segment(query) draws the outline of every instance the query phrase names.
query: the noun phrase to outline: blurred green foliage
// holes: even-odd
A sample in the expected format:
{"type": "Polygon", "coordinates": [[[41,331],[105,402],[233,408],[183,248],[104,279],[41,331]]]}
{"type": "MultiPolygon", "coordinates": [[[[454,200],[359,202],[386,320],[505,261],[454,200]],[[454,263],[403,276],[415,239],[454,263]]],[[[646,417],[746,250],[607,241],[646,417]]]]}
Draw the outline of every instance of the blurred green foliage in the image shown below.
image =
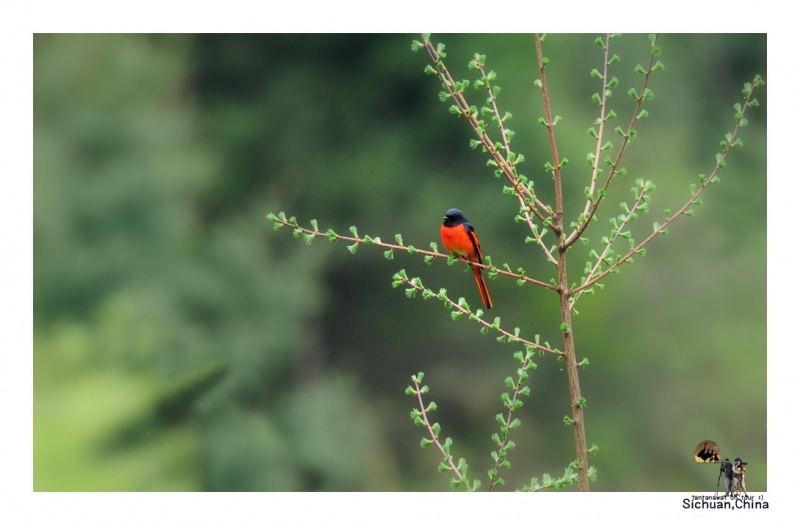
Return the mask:
{"type": "MultiPolygon", "coordinates": [[[[428,57],[409,50],[412,35],[35,35],[34,45],[34,490],[449,490],[446,476],[437,474],[438,451],[419,448],[420,430],[407,419],[414,401],[403,394],[412,374],[424,369],[444,435],[454,438],[453,453],[469,461],[472,477],[488,470],[504,378],[515,372],[514,346],[499,346],[465,319],[454,324],[438,301],[410,301],[389,285],[398,268],[477,304],[472,278],[455,267],[402,254],[387,262],[380,249],[361,248],[356,256],[319,238],[309,248],[283,231],[273,232],[265,214],[280,211],[343,233],[354,223],[360,232],[423,247],[436,240],[443,211],[459,206],[479,231],[484,253],[547,281],[554,274],[536,246],[522,243],[528,232],[512,220],[518,206],[502,192],[481,152],[469,149],[470,130],[438,101],[436,80],[422,74],[428,57]]],[[[589,443],[599,444],[597,490],[711,490],[718,475],[714,466],[694,464],[694,446],[705,438],[717,441],[724,455],[749,461],[747,487],[766,491],[766,88],[755,94],[763,106],[749,113],[743,149],[735,151],[694,217],[676,221],[669,236],[650,243],[646,257],[606,280],[605,291],[580,299],[575,326],[578,358],[592,363],[581,373],[589,443]]],[[[744,83],[766,73],[766,35],[662,35],[664,69],[651,82],[656,96],[623,163],[630,174],[610,190],[607,205],[589,232],[590,246],[572,249],[569,271],[576,283],[589,249],[596,248],[636,177],[651,179],[658,186],[651,209],[633,232],[641,238],[663,211],[684,204],[698,173],[709,173],[744,83]]],[[[541,166],[549,159],[536,79],[534,46],[530,35],[433,35],[447,44],[449,69],[466,78],[473,52],[485,53],[502,89],[498,104],[514,114],[515,145],[528,159],[523,167],[545,201],[553,192],[541,166]]],[[[603,61],[593,35],[550,35],[545,42],[547,72],[561,154],[572,159],[565,172],[566,209],[577,216],[589,175],[582,160],[594,144],[586,130],[597,115],[590,97],[600,86],[588,73],[603,61]]],[[[557,360],[538,357],[510,458],[512,470],[500,473],[512,489],[547,471],[558,476],[574,455],[573,431],[560,420],[569,410],[568,379],[557,360]]],[[[556,294],[502,278],[488,283],[502,323],[561,346],[556,294]]],[[[641,85],[632,68],[649,56],[645,35],[625,35],[614,42],[620,86],[610,101],[622,125],[629,117],[628,87],[641,85]]],[[[485,96],[469,92],[476,105],[485,96]]]]}

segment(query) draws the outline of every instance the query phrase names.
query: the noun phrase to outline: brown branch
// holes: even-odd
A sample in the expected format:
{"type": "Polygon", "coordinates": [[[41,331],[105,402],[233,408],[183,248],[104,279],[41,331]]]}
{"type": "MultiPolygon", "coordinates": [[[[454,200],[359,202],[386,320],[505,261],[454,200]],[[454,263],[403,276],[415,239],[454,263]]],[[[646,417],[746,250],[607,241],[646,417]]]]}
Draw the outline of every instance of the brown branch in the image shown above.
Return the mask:
{"type": "Polygon", "coordinates": [[[498,456],[495,462],[493,469],[495,475],[490,477],[490,482],[487,491],[491,491],[492,487],[497,484],[501,483],[502,478],[498,478],[498,469],[505,460],[506,447],[509,441],[508,437],[510,433],[513,414],[514,416],[515,406],[521,390],[520,386],[527,378],[527,368],[533,356],[532,351],[527,351],[518,370],[518,378],[514,386],[513,395],[510,399],[508,414],[505,419],[503,427],[505,430],[505,436],[501,441],[498,448],[498,456]]]}
{"type": "Polygon", "coordinates": [[[529,347],[558,356],[562,356],[562,352],[540,344],[536,342],[524,339],[515,334],[502,329],[500,327],[486,321],[465,307],[458,303],[441,294],[437,294],[424,286],[415,282],[415,279],[410,279],[402,275],[397,274],[397,278],[407,285],[422,293],[427,292],[431,297],[435,297],[448,304],[463,315],[467,315],[470,320],[474,320],[488,329],[495,330],[511,342],[518,342],[529,347]]]}
{"type": "MultiPolygon", "coordinates": [[[[655,45],[658,40],[658,35],[656,35],[651,53],[650,60],[647,71],[645,73],[642,89],[637,98],[637,103],[627,130],[624,134],[622,143],[613,162],[610,167],[609,173],[600,192],[586,215],[586,208],[584,212],[584,220],[579,224],[577,229],[570,234],[566,242],[567,247],[571,245],[578,240],[590,223],[604,197],[606,191],[610,183],[616,172],[623,153],[627,145],[630,140],[631,132],[640,112],[650,75],[653,71],[653,64],[655,57],[655,45]]],[[[595,171],[597,168],[599,158],[595,157],[595,171]]],[[[587,199],[587,207],[591,201],[587,199]]],[[[603,122],[601,119],[601,127],[603,122]]]]}
{"type": "Polygon", "coordinates": [[[566,260],[568,248],[564,241],[562,183],[559,159],[554,132],[554,124],[552,116],[546,79],[540,35],[534,35],[541,87],[545,110],[547,128],[552,158],[556,200],[556,210],[554,216],[558,250],[558,277],[560,305],[564,342],[564,355],[568,375],[577,461],[579,462],[578,471],[580,491],[589,492],[588,461],[588,451],[586,443],[584,414],[578,374],[578,365],[575,349],[574,334],[571,323],[571,313],[569,305],[568,281],[566,260]]]}
{"type": "MultiPolygon", "coordinates": [[[[546,125],[553,164],[556,194],[556,210],[555,214],[556,222],[559,222],[559,214],[563,214],[563,204],[561,182],[561,169],[554,132],[554,126],[551,110],[542,53],[540,36],[536,33],[534,36],[535,40],[542,95],[544,104],[546,125]]],[[[560,226],[557,226],[554,230],[557,235],[563,232],[563,228],[559,231],[560,226]]]]}
{"type": "Polygon", "coordinates": [[[515,190],[530,199],[525,205],[540,220],[544,222],[545,218],[543,212],[552,217],[552,212],[540,201],[536,199],[527,187],[519,181],[518,177],[514,172],[514,168],[498,150],[484,129],[480,129],[479,121],[471,111],[470,107],[461,91],[454,91],[455,82],[449,71],[441,60],[440,55],[431,42],[423,38],[425,48],[434,64],[435,71],[447,93],[475,133],[481,144],[490,155],[498,167],[515,190]],[[541,213],[537,207],[541,208],[541,213]]]}
{"type": "MultiPolygon", "coordinates": [[[[581,285],[569,291],[570,295],[581,292],[594,284],[615,270],[643,248],[648,243],[658,235],[666,231],[666,227],[678,217],[685,214],[688,208],[696,203],[701,193],[711,184],[718,180],[717,173],[720,168],[724,166],[724,161],[730,151],[734,148],[734,144],[737,134],[741,128],[740,121],[737,121],[731,136],[727,141],[724,149],[719,158],[715,167],[709,176],[702,183],[699,188],[681,208],[650,234],[647,238],[632,249],[607,269],[592,279],[588,280],[581,285]]],[[[759,77],[757,77],[750,92],[745,99],[745,103],[740,114],[743,116],[750,102],[759,77]]]]}
{"type": "MultiPolygon", "coordinates": [[[[602,145],[602,141],[606,116],[605,116],[608,87],[608,50],[610,42],[610,33],[607,33],[604,49],[604,64],[602,80],[603,87],[602,92],[600,108],[599,128],[597,134],[597,141],[594,159],[594,165],[592,169],[592,177],[590,187],[589,196],[594,195],[595,188],[597,180],[599,161],[602,145]]],[[[589,213],[592,202],[588,197],[583,214],[586,217],[589,213]]],[[[568,238],[567,245],[571,244],[568,238]]]]}
{"type": "MultiPolygon", "coordinates": [[[[492,107],[494,114],[498,120],[498,126],[500,129],[507,156],[510,151],[510,145],[503,122],[503,120],[499,113],[496,101],[496,97],[492,89],[492,87],[487,81],[486,88],[489,94],[489,97],[492,103],[492,107]]],[[[485,78],[487,76],[482,63],[479,63],[479,69],[481,73],[485,78]]],[[[508,157],[505,158],[508,162],[508,157]]]]}
{"type": "MultiPolygon", "coordinates": [[[[414,384],[414,390],[418,400],[419,401],[420,411],[424,425],[428,430],[432,441],[441,452],[447,461],[451,469],[459,481],[464,477],[453,461],[453,456],[446,451],[440,442],[428,418],[427,411],[422,400],[421,381],[417,376],[412,376],[412,380],[414,384]]],[[[473,491],[471,487],[467,486],[468,490],[473,491]]]]}
{"type": "MultiPolygon", "coordinates": [[[[555,258],[542,241],[541,235],[539,234],[537,229],[534,225],[528,211],[528,205],[524,196],[519,192],[517,187],[516,195],[520,203],[521,209],[523,209],[522,215],[528,225],[536,240],[538,245],[542,248],[545,254],[557,268],[557,263],[555,258]]],[[[491,85],[488,81],[485,86],[492,104],[492,111],[498,122],[498,126],[501,132],[506,153],[505,161],[510,162],[509,155],[511,151],[510,144],[504,125],[504,121],[500,114],[497,104],[497,100],[491,85]]],[[[477,61],[477,66],[485,79],[487,76],[483,63],[477,61]]],[[[530,191],[525,191],[529,199],[531,196],[530,191]]],[[[518,179],[515,173],[515,179],[518,179]]]]}
{"type": "MultiPolygon", "coordinates": [[[[620,235],[624,227],[630,223],[632,217],[635,213],[637,208],[644,199],[648,191],[649,184],[643,181],[639,194],[635,200],[632,207],[629,208],[628,213],[624,218],[617,226],[608,241],[605,248],[598,258],[594,266],[587,275],[585,280],[590,280],[602,263],[610,250],[613,243],[620,235]]],[[[574,309],[574,304],[586,290],[581,290],[575,295],[575,291],[570,297],[570,309],[574,309]]]]}
{"type": "MultiPolygon", "coordinates": [[[[545,254],[557,269],[558,267],[558,262],[549,249],[545,245],[543,241],[543,235],[538,232],[538,230],[533,223],[529,213],[526,209],[522,215],[532,232],[537,243],[542,249],[545,254]]],[[[518,194],[519,198],[524,207],[524,202],[522,197],[518,194]]]]}
{"type": "MultiPolygon", "coordinates": [[[[392,250],[406,251],[409,252],[411,248],[414,253],[419,253],[428,256],[448,259],[452,258],[458,262],[481,268],[491,272],[510,277],[553,290],[557,290],[557,287],[551,284],[536,280],[524,275],[500,269],[496,267],[474,262],[470,262],[460,258],[456,258],[451,255],[397,244],[386,243],[378,240],[368,240],[358,237],[351,237],[333,233],[335,240],[340,240],[364,244],[380,246],[392,250]]],[[[331,238],[329,233],[309,229],[301,227],[295,222],[278,217],[272,216],[268,216],[270,220],[274,223],[289,227],[306,235],[311,235],[322,237],[331,238]]]]}

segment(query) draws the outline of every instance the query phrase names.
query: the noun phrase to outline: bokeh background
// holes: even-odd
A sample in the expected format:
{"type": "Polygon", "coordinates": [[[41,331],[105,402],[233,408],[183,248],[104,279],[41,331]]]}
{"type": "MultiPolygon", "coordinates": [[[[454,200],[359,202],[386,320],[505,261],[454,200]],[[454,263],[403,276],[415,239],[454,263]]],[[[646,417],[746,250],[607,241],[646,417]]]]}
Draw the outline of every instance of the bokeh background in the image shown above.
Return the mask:
{"type": "MultiPolygon", "coordinates": [[[[469,149],[470,129],[438,100],[439,84],[423,72],[428,56],[410,51],[411,35],[34,35],[34,489],[40,491],[448,491],[449,475],[437,473],[438,451],[418,447],[424,432],[407,417],[415,401],[403,393],[413,374],[423,370],[444,436],[454,438],[453,452],[485,483],[505,378],[516,373],[515,345],[499,344],[466,319],[454,323],[439,301],[408,300],[390,279],[401,267],[430,286],[479,305],[474,280],[460,268],[401,253],[388,262],[380,249],[362,246],[355,255],[320,238],[309,247],[285,230],[275,232],[264,215],[281,211],[345,234],[351,224],[364,233],[423,247],[436,240],[444,210],[462,208],[480,235],[485,255],[547,281],[555,274],[536,246],[523,244],[528,231],[513,220],[518,204],[502,191],[481,151],[469,149]]],[[[589,444],[599,445],[597,491],[714,491],[718,469],[693,462],[694,447],[705,438],[718,442],[724,455],[749,461],[748,490],[767,490],[766,309],[766,88],[756,93],[762,107],[748,112],[743,149],[735,151],[693,218],[683,218],[647,247],[647,255],[606,280],[603,292],[581,298],[574,323],[578,355],[591,363],[581,374],[589,444]]],[[[653,75],[654,98],[623,163],[629,174],[614,183],[587,245],[571,250],[569,273],[578,282],[589,249],[597,247],[637,177],[656,183],[652,211],[633,226],[634,237],[643,238],[667,208],[679,209],[699,174],[711,172],[722,135],[731,130],[741,87],[757,73],[766,78],[766,35],[667,35],[659,40],[666,69],[653,75]]],[[[447,64],[457,78],[476,78],[465,66],[475,52],[484,53],[501,86],[500,109],[513,113],[514,144],[542,200],[552,200],[552,182],[542,167],[549,157],[536,78],[535,48],[531,35],[433,35],[447,45],[447,64]]],[[[590,98],[601,86],[588,73],[603,63],[594,35],[550,35],[545,42],[548,80],[561,155],[571,160],[563,173],[568,217],[582,209],[593,141],[586,131],[598,114],[590,98]]],[[[561,421],[570,412],[567,376],[560,363],[544,355],[527,383],[532,391],[521,412],[505,489],[516,489],[546,472],[558,476],[574,457],[573,431],[561,421]]],[[[495,305],[491,315],[561,348],[557,296],[551,292],[502,278],[488,282],[495,305]]],[[[610,101],[624,128],[634,105],[626,90],[642,85],[633,67],[649,58],[647,35],[625,35],[612,43],[621,60],[611,71],[621,80],[610,101]]],[[[478,106],[486,97],[470,88],[468,98],[478,106]]]]}

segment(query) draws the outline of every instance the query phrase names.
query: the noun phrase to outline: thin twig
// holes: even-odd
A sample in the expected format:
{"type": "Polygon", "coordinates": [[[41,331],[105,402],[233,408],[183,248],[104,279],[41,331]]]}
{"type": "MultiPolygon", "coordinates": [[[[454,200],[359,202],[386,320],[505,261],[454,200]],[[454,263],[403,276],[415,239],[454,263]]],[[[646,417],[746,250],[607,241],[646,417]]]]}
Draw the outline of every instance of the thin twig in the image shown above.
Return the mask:
{"type": "Polygon", "coordinates": [[[437,75],[446,91],[477,136],[481,144],[492,157],[494,161],[515,190],[533,201],[525,204],[543,223],[545,218],[542,212],[552,217],[552,212],[540,201],[536,199],[527,187],[520,182],[512,166],[507,160],[497,149],[485,130],[481,130],[477,117],[471,112],[470,107],[462,93],[454,91],[455,82],[449,71],[441,60],[438,52],[429,40],[424,40],[424,46],[434,64],[437,75]]]}
{"type": "MultiPolygon", "coordinates": [[[[604,64],[602,80],[603,87],[602,91],[600,109],[599,128],[597,134],[597,141],[589,193],[589,197],[594,194],[599,166],[599,161],[606,118],[606,106],[608,87],[608,50],[610,42],[610,33],[607,33],[604,49],[604,64]]],[[[592,204],[591,200],[587,198],[583,214],[584,216],[588,216],[589,211],[592,204]]],[[[567,242],[569,246],[569,238],[567,242]]]]}
{"type": "MultiPolygon", "coordinates": [[[[526,222],[529,226],[533,234],[537,244],[540,246],[547,257],[553,264],[558,269],[558,262],[549,249],[545,245],[543,241],[542,236],[537,229],[533,223],[529,213],[526,208],[526,210],[524,210],[522,215],[526,222]]],[[[524,205],[524,201],[522,197],[518,195],[522,204],[524,205]]]]}
{"type": "Polygon", "coordinates": [[[518,371],[518,378],[514,386],[513,394],[509,401],[508,412],[504,422],[505,435],[498,447],[498,456],[493,467],[494,477],[490,476],[490,482],[487,491],[491,491],[492,487],[497,484],[502,482],[502,478],[497,475],[499,467],[505,462],[505,457],[506,447],[509,441],[508,437],[511,429],[512,420],[515,410],[515,406],[521,390],[521,384],[527,377],[526,369],[533,356],[531,352],[527,352],[518,371]]]}
{"type": "MultiPolygon", "coordinates": [[[[521,205],[522,215],[534,236],[538,244],[543,250],[548,259],[557,267],[558,264],[556,259],[543,243],[541,236],[532,221],[528,208],[529,208],[525,197],[518,191],[514,191],[521,205]]],[[[491,84],[487,80],[486,85],[487,91],[492,104],[492,110],[500,129],[506,154],[505,160],[510,163],[510,144],[504,124],[504,120],[501,116],[497,104],[497,100],[491,84]]],[[[487,75],[482,62],[477,61],[477,65],[482,76],[486,79],[487,75]]],[[[526,192],[529,199],[531,196],[531,191],[526,192]]],[[[515,180],[519,180],[515,173],[515,180]]]]}
{"type": "MultiPolygon", "coordinates": [[[[437,257],[448,259],[452,258],[458,262],[481,268],[491,272],[510,277],[553,290],[558,290],[555,285],[536,280],[524,275],[500,269],[492,265],[492,266],[475,262],[470,262],[460,258],[456,258],[448,254],[420,249],[412,247],[414,253],[419,253],[426,256],[437,257]]],[[[380,246],[392,250],[407,251],[411,250],[409,246],[387,243],[377,240],[368,241],[364,238],[346,236],[334,233],[335,239],[363,244],[380,246]]],[[[277,217],[271,215],[270,220],[275,223],[290,227],[294,230],[298,230],[305,235],[313,235],[330,239],[329,233],[304,228],[300,226],[295,222],[277,217]]]]}
{"type": "MultiPolygon", "coordinates": [[[[422,394],[420,386],[421,382],[416,376],[412,376],[412,380],[414,384],[414,389],[419,403],[421,415],[425,426],[428,430],[432,441],[442,453],[459,482],[464,477],[456,465],[453,461],[453,456],[446,451],[440,442],[430,423],[424,403],[422,399],[422,394]]],[[[472,491],[471,487],[467,486],[468,490],[472,491]]]]}
{"type": "MultiPolygon", "coordinates": [[[[655,49],[658,39],[658,35],[656,35],[652,48],[649,65],[644,75],[644,79],[642,89],[637,98],[637,102],[630,123],[626,132],[624,133],[622,142],[615,158],[610,167],[608,175],[603,185],[602,190],[595,199],[593,204],[587,199],[587,206],[591,203],[591,207],[588,212],[584,211],[584,219],[578,226],[578,228],[571,233],[565,243],[568,248],[578,240],[590,223],[604,197],[606,191],[610,183],[616,172],[623,153],[630,140],[631,132],[640,112],[650,75],[653,71],[653,62],[655,58],[655,49]]],[[[597,169],[599,159],[595,157],[595,169],[597,169]]],[[[594,194],[590,192],[590,197],[594,194]]]]}
{"type": "Polygon", "coordinates": [[[407,285],[421,292],[426,293],[431,297],[435,297],[448,304],[453,309],[484,326],[485,328],[494,330],[500,333],[503,337],[512,342],[518,342],[529,347],[558,356],[562,356],[562,352],[540,344],[536,342],[527,340],[520,337],[516,334],[509,332],[493,324],[486,321],[467,308],[443,295],[434,292],[428,288],[416,282],[414,278],[410,278],[397,274],[397,278],[407,285]]]}
{"type": "MultiPolygon", "coordinates": [[[[700,195],[710,184],[714,183],[720,168],[724,165],[724,161],[728,153],[733,149],[736,136],[741,128],[740,122],[737,122],[731,135],[711,174],[702,183],[698,189],[682,207],[657,228],[643,241],[633,248],[625,255],[604,271],[592,279],[588,280],[581,285],[569,291],[570,295],[574,295],[590,287],[615,270],[643,248],[648,243],[660,234],[666,231],[668,225],[670,224],[678,217],[685,214],[686,210],[695,203],[700,195]]],[[[753,87],[746,98],[741,113],[743,116],[749,104],[756,86],[756,81],[754,80],[753,87]]]]}
{"type": "MultiPolygon", "coordinates": [[[[611,249],[613,243],[620,235],[624,227],[629,224],[631,218],[635,213],[637,208],[643,200],[648,190],[648,185],[643,183],[639,193],[632,206],[629,208],[628,213],[617,226],[609,239],[603,251],[598,258],[595,264],[585,278],[587,281],[591,279],[602,263],[611,249]]],[[[573,309],[575,303],[586,290],[580,290],[575,296],[575,291],[570,297],[570,309],[573,309]]]]}

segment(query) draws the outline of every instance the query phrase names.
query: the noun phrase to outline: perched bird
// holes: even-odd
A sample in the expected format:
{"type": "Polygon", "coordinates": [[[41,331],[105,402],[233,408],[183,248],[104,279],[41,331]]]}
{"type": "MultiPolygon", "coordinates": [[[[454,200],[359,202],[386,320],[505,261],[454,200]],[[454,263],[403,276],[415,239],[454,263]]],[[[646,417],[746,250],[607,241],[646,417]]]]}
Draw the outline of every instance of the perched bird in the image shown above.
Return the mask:
{"type": "MultiPolygon", "coordinates": [[[[447,211],[443,219],[443,223],[440,229],[441,236],[444,247],[447,251],[468,261],[483,264],[481,248],[473,227],[460,210],[454,208],[447,211]]],[[[492,306],[492,302],[480,267],[471,266],[478,286],[483,305],[489,310],[492,306]]]]}

